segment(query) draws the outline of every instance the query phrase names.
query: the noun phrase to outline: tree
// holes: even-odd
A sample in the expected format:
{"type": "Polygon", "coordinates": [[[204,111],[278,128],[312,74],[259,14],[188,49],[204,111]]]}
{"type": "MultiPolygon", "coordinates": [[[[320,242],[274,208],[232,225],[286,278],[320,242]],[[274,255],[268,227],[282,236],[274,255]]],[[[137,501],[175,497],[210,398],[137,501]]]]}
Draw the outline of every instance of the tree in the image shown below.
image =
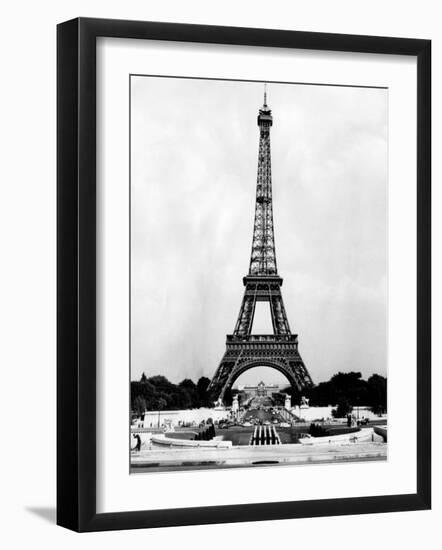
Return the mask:
{"type": "Polygon", "coordinates": [[[345,398],[340,398],[337,404],[337,408],[332,410],[332,416],[335,418],[341,418],[345,417],[352,412],[352,407],[349,401],[345,398]]]}
{"type": "Polygon", "coordinates": [[[322,382],[315,386],[304,390],[303,394],[310,399],[310,406],[319,406],[336,405],[339,400],[345,399],[349,400],[351,404],[359,403],[364,405],[369,403],[369,385],[367,381],[363,380],[360,372],[339,372],[326,382],[322,382]]]}
{"type": "Polygon", "coordinates": [[[146,400],[140,395],[138,395],[134,400],[132,406],[133,410],[137,415],[138,416],[142,416],[146,410],[147,409],[146,404],[146,400]]]}
{"type": "Polygon", "coordinates": [[[197,389],[199,393],[204,393],[207,391],[208,387],[210,384],[210,379],[206,377],[200,377],[197,383],[197,389]]]}
{"type": "Polygon", "coordinates": [[[200,377],[197,383],[197,391],[199,402],[199,407],[213,407],[214,405],[212,402],[211,397],[208,391],[208,388],[210,384],[210,379],[206,377],[200,377]]]}
{"type": "Polygon", "coordinates": [[[273,401],[276,406],[284,407],[285,403],[285,397],[284,393],[280,392],[276,392],[278,393],[272,393],[272,397],[271,395],[273,401]]]}
{"type": "Polygon", "coordinates": [[[386,412],[387,408],[387,380],[385,377],[375,374],[371,375],[367,381],[368,391],[368,400],[367,404],[371,407],[372,412],[376,414],[381,414],[386,412]]]}
{"type": "Polygon", "coordinates": [[[139,399],[136,404],[137,397],[144,400],[146,410],[158,410],[162,407],[170,410],[185,409],[203,407],[212,407],[208,387],[211,380],[205,377],[201,377],[196,385],[191,379],[184,379],[177,385],[171,382],[165,377],[161,375],[153,376],[149,378],[143,373],[139,381],[135,381],[131,382],[131,399],[132,409],[135,410],[135,406],[139,408],[143,405],[139,399]]]}
{"type": "Polygon", "coordinates": [[[159,398],[157,403],[157,407],[159,411],[160,410],[164,409],[167,404],[167,403],[166,399],[160,398],[159,398]]]}
{"type": "Polygon", "coordinates": [[[371,406],[370,409],[372,413],[377,415],[380,416],[384,413],[385,413],[385,408],[378,404],[371,406]]]}
{"type": "Polygon", "coordinates": [[[197,391],[197,387],[193,381],[189,379],[185,379],[180,382],[178,386],[181,392],[185,393],[188,404],[188,408],[199,408],[199,400],[197,391]]]}
{"type": "Polygon", "coordinates": [[[327,406],[331,404],[336,404],[339,396],[339,390],[331,380],[327,382],[322,382],[315,386],[314,387],[305,389],[303,393],[309,400],[310,406],[327,406]]]}
{"type": "Polygon", "coordinates": [[[179,383],[179,386],[192,391],[196,391],[197,387],[194,382],[190,379],[186,379],[188,378],[184,379],[179,383]]]}
{"type": "Polygon", "coordinates": [[[131,383],[131,398],[132,408],[134,408],[135,399],[138,396],[142,397],[145,401],[147,411],[148,410],[152,410],[154,403],[156,394],[156,390],[154,386],[147,381],[143,383],[135,381],[131,383]]]}
{"type": "Polygon", "coordinates": [[[167,378],[161,375],[158,375],[148,378],[147,382],[154,386],[156,406],[158,406],[158,400],[162,399],[166,401],[166,405],[169,410],[188,408],[190,405],[190,401],[187,395],[183,389],[170,382],[167,378]]]}
{"type": "Polygon", "coordinates": [[[174,384],[170,382],[167,378],[161,375],[157,375],[150,377],[147,381],[152,384],[159,388],[174,386],[174,384]]]}

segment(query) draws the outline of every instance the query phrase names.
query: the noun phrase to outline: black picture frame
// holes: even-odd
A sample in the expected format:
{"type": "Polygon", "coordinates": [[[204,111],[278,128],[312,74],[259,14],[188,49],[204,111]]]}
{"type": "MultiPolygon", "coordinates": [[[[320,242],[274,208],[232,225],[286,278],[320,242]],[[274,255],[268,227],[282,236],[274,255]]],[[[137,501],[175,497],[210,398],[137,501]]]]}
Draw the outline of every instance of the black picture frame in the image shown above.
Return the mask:
{"type": "Polygon", "coordinates": [[[57,230],[57,524],[78,532],[280,519],[429,509],[431,505],[431,330],[431,40],[331,34],[276,30],[82,18],[57,25],[57,230]],[[415,56],[417,60],[417,368],[417,493],[366,497],[266,503],[109,513],[96,513],[96,292],[96,37],[108,37],[302,49],[415,56]]]}

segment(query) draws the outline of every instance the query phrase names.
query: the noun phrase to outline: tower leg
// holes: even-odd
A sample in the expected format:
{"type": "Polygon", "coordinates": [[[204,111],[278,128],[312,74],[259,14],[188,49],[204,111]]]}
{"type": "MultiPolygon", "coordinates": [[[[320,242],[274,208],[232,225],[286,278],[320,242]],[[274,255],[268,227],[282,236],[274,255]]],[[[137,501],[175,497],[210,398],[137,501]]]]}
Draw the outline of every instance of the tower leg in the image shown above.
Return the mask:
{"type": "Polygon", "coordinates": [[[275,369],[282,373],[296,392],[301,392],[306,388],[311,387],[313,384],[309,374],[297,349],[296,335],[290,335],[286,339],[276,340],[274,336],[259,336],[242,339],[228,337],[227,349],[213,378],[209,387],[213,400],[225,400],[226,394],[232,387],[238,377],[249,369],[260,366],[267,366],[275,369]]]}

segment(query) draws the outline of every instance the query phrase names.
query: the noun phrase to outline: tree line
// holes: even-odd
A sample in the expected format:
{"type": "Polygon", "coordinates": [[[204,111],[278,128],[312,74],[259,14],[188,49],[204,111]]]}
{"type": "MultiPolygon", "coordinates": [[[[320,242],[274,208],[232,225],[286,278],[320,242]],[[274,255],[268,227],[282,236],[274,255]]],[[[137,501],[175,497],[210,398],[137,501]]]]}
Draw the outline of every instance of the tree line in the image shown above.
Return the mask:
{"type": "MultiPolygon", "coordinates": [[[[361,372],[352,372],[344,373],[340,372],[332,376],[329,381],[323,382],[303,391],[302,394],[309,399],[310,406],[321,406],[336,405],[339,416],[344,416],[346,412],[350,412],[352,406],[368,406],[375,414],[379,414],[387,412],[387,379],[381,375],[375,374],[371,375],[367,380],[362,379],[361,372]]],[[[294,391],[289,387],[284,390],[292,396],[292,404],[300,405],[301,395],[294,391]]]]}
{"type": "Polygon", "coordinates": [[[165,376],[158,375],[147,378],[144,372],[139,381],[131,381],[131,399],[132,409],[135,414],[140,415],[147,410],[178,410],[205,407],[213,407],[214,405],[210,397],[208,390],[210,379],[206,377],[200,377],[196,384],[191,379],[184,379],[179,384],[175,384],[169,381],[165,376]]]}
{"type": "MultiPolygon", "coordinates": [[[[273,394],[272,398],[283,407],[284,393],[290,394],[292,398],[292,405],[300,405],[302,395],[308,398],[310,406],[336,406],[339,416],[343,416],[355,406],[369,406],[375,414],[387,412],[387,379],[380,375],[374,374],[364,381],[360,372],[351,372],[345,373],[339,372],[326,381],[304,390],[301,395],[290,386],[284,388],[279,394],[273,394]]],[[[159,375],[148,377],[143,373],[139,381],[131,381],[131,399],[132,409],[135,414],[140,415],[147,410],[178,410],[205,407],[213,407],[216,396],[211,395],[208,389],[211,380],[206,377],[200,377],[196,384],[190,379],[186,378],[178,384],[173,383],[163,376],[159,375]]],[[[225,402],[230,403],[233,394],[238,393],[238,389],[225,393],[225,402]]]]}

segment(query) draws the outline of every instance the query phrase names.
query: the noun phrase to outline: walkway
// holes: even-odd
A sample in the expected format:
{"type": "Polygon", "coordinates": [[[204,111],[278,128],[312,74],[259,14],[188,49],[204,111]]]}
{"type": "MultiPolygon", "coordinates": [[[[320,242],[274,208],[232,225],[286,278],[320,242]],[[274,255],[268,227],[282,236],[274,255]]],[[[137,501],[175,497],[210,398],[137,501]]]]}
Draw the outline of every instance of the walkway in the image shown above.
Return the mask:
{"type": "Polygon", "coordinates": [[[299,444],[244,446],[227,449],[175,449],[142,451],[131,455],[132,468],[138,471],[165,471],[179,467],[185,469],[197,469],[217,467],[227,468],[232,467],[272,464],[298,465],[308,463],[326,463],[352,461],[387,460],[387,447],[385,443],[368,442],[335,445],[305,446],[299,444]]]}

